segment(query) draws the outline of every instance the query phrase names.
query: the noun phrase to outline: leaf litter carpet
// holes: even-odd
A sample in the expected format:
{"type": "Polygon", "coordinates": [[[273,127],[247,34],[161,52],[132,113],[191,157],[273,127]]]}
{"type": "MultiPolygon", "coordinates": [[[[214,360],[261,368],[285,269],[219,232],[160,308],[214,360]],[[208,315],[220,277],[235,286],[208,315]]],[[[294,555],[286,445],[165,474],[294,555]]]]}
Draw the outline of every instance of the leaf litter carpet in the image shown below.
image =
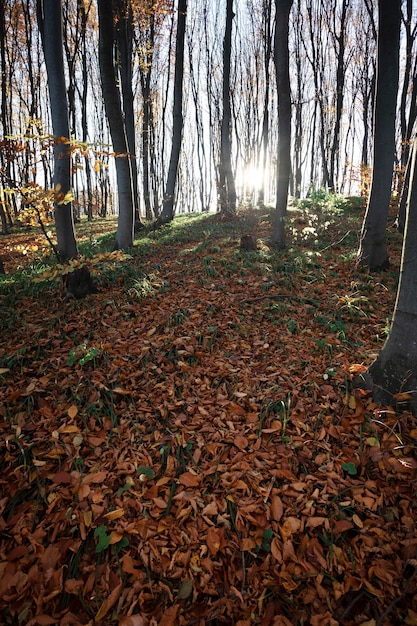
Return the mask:
{"type": "Polygon", "coordinates": [[[273,254],[263,245],[255,252],[243,252],[232,238],[206,239],[156,248],[150,257],[128,261],[131,282],[121,273],[117,283],[82,301],[65,303],[54,285],[35,298],[17,298],[18,316],[0,339],[1,476],[0,481],[0,615],[2,624],[52,625],[118,624],[122,626],[204,624],[262,625],[417,624],[416,575],[416,421],[409,413],[373,405],[369,398],[349,394],[349,379],[379,351],[395,298],[395,274],[373,277],[355,272],[344,241],[314,256],[300,250],[273,254]]]}

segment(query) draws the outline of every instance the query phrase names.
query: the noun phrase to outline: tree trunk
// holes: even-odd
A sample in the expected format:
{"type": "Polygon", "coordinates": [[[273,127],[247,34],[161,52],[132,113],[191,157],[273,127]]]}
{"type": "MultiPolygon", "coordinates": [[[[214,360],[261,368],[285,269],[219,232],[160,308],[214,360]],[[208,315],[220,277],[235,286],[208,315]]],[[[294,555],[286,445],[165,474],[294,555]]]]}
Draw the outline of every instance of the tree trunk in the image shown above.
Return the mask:
{"type": "MultiPolygon", "coordinates": [[[[335,51],[337,58],[336,83],[336,93],[335,120],[332,143],[330,153],[329,187],[333,192],[337,192],[337,176],[340,157],[340,133],[345,86],[345,47],[346,29],[347,13],[349,6],[350,0],[343,0],[342,3],[340,21],[340,30],[337,35],[335,26],[334,38],[335,40],[335,51]]],[[[333,13],[333,20],[336,10],[336,6],[334,6],[333,13]]]]}
{"type": "Polygon", "coordinates": [[[234,217],[236,213],[236,191],[231,159],[231,115],[230,92],[230,73],[231,51],[232,23],[234,15],[233,8],[233,0],[227,0],[226,7],[226,23],[223,48],[223,112],[221,126],[221,148],[219,170],[219,198],[220,212],[227,218],[234,217]]]}
{"type": "MultiPolygon", "coordinates": [[[[82,50],[82,75],[81,106],[81,116],[82,138],[83,143],[87,145],[88,137],[88,110],[87,106],[88,98],[88,87],[89,83],[88,74],[88,64],[87,49],[88,47],[86,39],[88,13],[83,0],[77,0],[77,9],[80,15],[81,29],[80,35],[82,50]]],[[[87,152],[84,161],[86,180],[86,191],[87,213],[88,221],[93,220],[93,208],[90,159],[87,152]]],[[[91,7],[91,3],[88,7],[88,12],[91,7]]]]}
{"type": "Polygon", "coordinates": [[[278,144],[277,167],[277,193],[272,240],[272,244],[279,249],[285,248],[286,242],[285,234],[289,184],[291,171],[291,158],[290,154],[291,138],[291,104],[289,62],[289,16],[293,0],[275,0],[276,10],[275,43],[275,51],[274,58],[276,70],[278,91],[278,144]]]}
{"type": "Polygon", "coordinates": [[[267,160],[269,144],[270,128],[269,112],[271,104],[270,101],[270,68],[272,41],[271,29],[272,0],[263,0],[262,13],[264,25],[263,36],[264,72],[265,90],[263,106],[262,134],[261,138],[260,155],[260,162],[262,175],[262,179],[259,188],[258,201],[258,205],[263,205],[265,201],[267,175],[266,177],[267,160]]]}
{"type": "Polygon", "coordinates": [[[155,37],[155,15],[152,13],[140,22],[141,40],[138,46],[139,50],[139,60],[138,69],[142,93],[143,111],[141,120],[142,154],[142,163],[143,177],[142,184],[146,219],[151,220],[156,217],[154,207],[158,207],[158,198],[153,198],[154,201],[152,206],[151,199],[151,174],[153,166],[151,155],[151,141],[153,125],[153,106],[151,90],[151,83],[155,37]]]}
{"type": "Polygon", "coordinates": [[[73,218],[72,203],[63,204],[62,200],[70,192],[71,184],[71,155],[69,143],[69,125],[63,57],[62,34],[62,12],[61,1],[55,0],[38,0],[38,16],[47,71],[53,133],[55,137],[54,148],[54,186],[57,196],[54,206],[56,231],[59,255],[62,263],[78,256],[73,218]]]}
{"type": "Polygon", "coordinates": [[[370,195],[362,227],[358,257],[359,264],[372,270],[389,267],[389,260],[386,242],[386,231],[391,195],[395,146],[395,128],[397,97],[399,77],[399,52],[401,8],[401,0],[379,0],[379,21],[377,55],[377,77],[374,124],[373,167],[370,195]]]}
{"type": "Polygon", "coordinates": [[[134,106],[132,58],[133,54],[133,18],[131,5],[125,0],[117,0],[117,7],[118,19],[116,27],[116,32],[118,47],[120,68],[120,75],[123,98],[123,107],[126,135],[129,150],[132,180],[133,198],[135,221],[135,230],[142,227],[139,207],[138,176],[136,154],[135,127],[134,106]]]}
{"type": "Polygon", "coordinates": [[[131,167],[128,146],[123,118],[120,94],[117,84],[113,60],[114,40],[113,17],[113,3],[108,0],[98,0],[99,30],[99,59],[102,88],[104,103],[115,155],[119,213],[115,245],[115,249],[125,249],[133,244],[134,232],[134,208],[131,167]]]}
{"type": "MultiPolygon", "coordinates": [[[[395,394],[408,394],[408,402],[414,413],[417,413],[417,258],[415,252],[415,243],[417,239],[417,138],[414,143],[410,179],[410,188],[407,203],[407,214],[400,272],[400,277],[394,313],[389,336],[378,356],[365,374],[354,381],[354,386],[370,389],[376,402],[389,405],[396,401],[395,394]]],[[[399,400],[407,397],[403,395],[399,400]]]]}
{"type": "Polygon", "coordinates": [[[174,216],[174,203],[176,186],[181,148],[183,128],[183,115],[182,111],[183,101],[184,50],[187,7],[187,0],[179,0],[178,3],[175,63],[174,86],[173,117],[173,131],[171,153],[165,190],[162,210],[160,215],[157,220],[159,224],[167,223],[172,220],[174,216]]]}

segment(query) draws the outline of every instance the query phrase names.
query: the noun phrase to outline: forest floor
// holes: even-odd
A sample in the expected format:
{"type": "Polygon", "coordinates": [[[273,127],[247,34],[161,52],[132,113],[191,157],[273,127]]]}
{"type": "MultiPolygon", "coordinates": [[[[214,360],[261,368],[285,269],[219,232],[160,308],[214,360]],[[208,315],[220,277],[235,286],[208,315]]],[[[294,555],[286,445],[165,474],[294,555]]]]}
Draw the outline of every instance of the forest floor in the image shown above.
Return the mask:
{"type": "MultiPolygon", "coordinates": [[[[389,229],[390,270],[376,276],[358,270],[354,262],[363,208],[348,201],[333,205],[303,206],[291,213],[288,250],[281,252],[270,250],[271,210],[243,211],[236,223],[223,223],[214,215],[184,216],[158,231],[143,231],[129,257],[102,254],[92,266],[100,292],[81,300],[66,301],[59,282],[37,280],[48,275],[41,235],[33,231],[0,238],[7,273],[0,281],[0,623],[5,624],[80,626],[90,624],[129,626],[173,625],[302,626],[417,624],[417,549],[416,518],[417,420],[400,406],[379,408],[369,397],[349,391],[351,378],[370,363],[385,341],[394,305],[401,247],[401,235],[389,229]],[[240,250],[240,237],[250,232],[258,238],[258,250],[240,250]]],[[[78,227],[86,255],[109,247],[114,224],[111,220],[78,227]]]]}

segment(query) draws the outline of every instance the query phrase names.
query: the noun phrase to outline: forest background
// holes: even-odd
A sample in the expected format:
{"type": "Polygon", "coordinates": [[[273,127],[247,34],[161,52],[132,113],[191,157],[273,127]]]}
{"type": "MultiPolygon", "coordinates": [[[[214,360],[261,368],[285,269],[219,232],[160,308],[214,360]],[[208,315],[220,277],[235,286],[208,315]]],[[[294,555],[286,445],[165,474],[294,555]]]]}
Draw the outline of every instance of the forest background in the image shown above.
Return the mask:
{"type": "Polygon", "coordinates": [[[2,259],[7,273],[1,280],[2,473],[1,478],[0,611],[4,624],[242,624],[417,624],[415,540],[415,417],[405,409],[409,394],[395,394],[395,406],[381,407],[365,392],[351,390],[350,379],[367,368],[389,332],[400,261],[401,235],[392,227],[403,186],[416,113],[416,16],[412,1],[401,3],[399,79],[388,239],[392,268],[381,277],[359,272],[354,263],[363,213],[370,188],[376,100],[378,10],[370,0],[152,3],[63,1],[63,38],[51,37],[63,52],[65,86],[59,100],[68,120],[68,134],[52,132],[50,78],[43,61],[51,2],[1,2],[1,181],[2,259]],[[288,28],[291,125],[289,188],[292,204],[285,224],[291,246],[280,252],[269,245],[279,171],[279,92],[274,65],[278,9],[288,6],[288,28]],[[119,162],[128,162],[132,177],[131,209],[136,218],[135,246],[112,252],[116,223],[120,221],[119,162]],[[103,54],[108,50],[118,93],[128,150],[116,150],[103,88],[103,54]],[[52,218],[67,207],[82,256],[63,268],[52,218]],[[62,296],[56,278],[88,265],[96,282],[85,302],[62,296]],[[66,156],[70,163],[71,186],[66,191],[56,185],[56,169],[66,156]],[[229,164],[235,187],[235,206],[220,201],[229,164]],[[181,140],[172,198],[166,198],[179,126],[181,140]],[[187,214],[162,227],[160,218],[170,199],[173,215],[187,214]],[[181,16],[185,17],[181,81],[178,49],[181,16]]]}

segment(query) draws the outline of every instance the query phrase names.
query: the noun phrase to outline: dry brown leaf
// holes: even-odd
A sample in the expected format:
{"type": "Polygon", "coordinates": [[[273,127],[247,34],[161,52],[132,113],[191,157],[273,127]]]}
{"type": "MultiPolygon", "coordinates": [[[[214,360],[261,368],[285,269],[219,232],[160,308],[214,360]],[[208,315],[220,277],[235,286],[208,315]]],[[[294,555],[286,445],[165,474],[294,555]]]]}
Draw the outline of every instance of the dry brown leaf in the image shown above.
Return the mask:
{"type": "Polygon", "coordinates": [[[271,518],[275,521],[279,522],[281,519],[283,515],[284,509],[283,504],[281,499],[278,495],[274,495],[271,499],[271,518]]]}
{"type": "Polygon", "coordinates": [[[199,485],[200,483],[200,477],[197,475],[190,472],[186,472],[182,474],[181,474],[178,479],[181,484],[187,487],[195,487],[199,485]]]}
{"type": "Polygon", "coordinates": [[[144,622],[143,618],[139,615],[133,615],[129,616],[120,618],[118,622],[118,626],[144,626],[144,622]]]}

